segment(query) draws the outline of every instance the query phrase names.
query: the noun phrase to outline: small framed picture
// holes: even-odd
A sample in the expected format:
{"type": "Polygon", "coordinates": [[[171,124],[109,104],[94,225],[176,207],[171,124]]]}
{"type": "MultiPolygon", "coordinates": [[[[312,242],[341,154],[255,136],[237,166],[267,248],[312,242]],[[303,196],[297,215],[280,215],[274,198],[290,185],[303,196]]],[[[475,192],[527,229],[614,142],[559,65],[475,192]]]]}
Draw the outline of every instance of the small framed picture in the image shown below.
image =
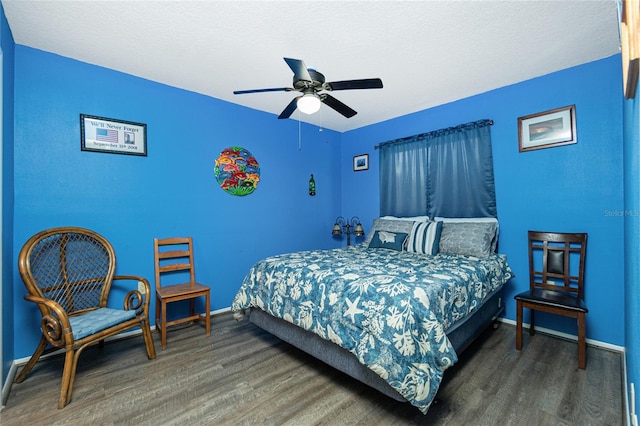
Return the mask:
{"type": "Polygon", "coordinates": [[[577,143],[576,128],[575,105],[564,107],[518,118],[519,147],[519,151],[522,152],[577,143]]]}
{"type": "Polygon", "coordinates": [[[361,154],[363,155],[358,155],[353,157],[353,170],[355,171],[359,171],[368,170],[369,168],[369,155],[367,154],[361,154]]]}
{"type": "Polygon", "coordinates": [[[146,124],[83,114],[80,114],[81,138],[81,150],[109,153],[130,155],[147,156],[146,124]]]}

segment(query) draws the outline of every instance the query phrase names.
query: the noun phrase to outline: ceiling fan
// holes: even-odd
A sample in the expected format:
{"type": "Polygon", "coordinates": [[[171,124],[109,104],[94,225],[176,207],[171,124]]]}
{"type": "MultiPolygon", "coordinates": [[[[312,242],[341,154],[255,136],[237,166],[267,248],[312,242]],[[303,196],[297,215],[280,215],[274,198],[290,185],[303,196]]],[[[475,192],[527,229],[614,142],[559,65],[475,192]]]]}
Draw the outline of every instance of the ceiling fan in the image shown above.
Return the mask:
{"type": "Polygon", "coordinates": [[[287,119],[297,109],[306,114],[311,114],[319,110],[321,102],[325,104],[344,116],[351,119],[357,112],[329,94],[320,92],[326,91],[383,88],[382,80],[378,78],[326,82],[323,74],[313,69],[308,69],[302,60],[289,58],[283,58],[294,73],[293,80],[293,87],[272,88],[234,91],[235,95],[252,93],[282,91],[297,91],[303,93],[291,101],[278,117],[278,119],[287,119]]]}

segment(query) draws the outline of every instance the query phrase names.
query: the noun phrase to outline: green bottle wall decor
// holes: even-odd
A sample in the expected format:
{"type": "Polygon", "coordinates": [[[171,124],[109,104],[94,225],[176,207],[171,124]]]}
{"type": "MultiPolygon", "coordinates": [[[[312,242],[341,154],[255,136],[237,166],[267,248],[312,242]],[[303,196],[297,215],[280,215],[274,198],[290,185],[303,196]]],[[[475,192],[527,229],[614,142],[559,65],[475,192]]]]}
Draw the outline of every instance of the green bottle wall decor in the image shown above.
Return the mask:
{"type": "Polygon", "coordinates": [[[316,194],[316,187],[314,177],[312,173],[309,182],[309,195],[311,196],[315,196],[316,194]]]}

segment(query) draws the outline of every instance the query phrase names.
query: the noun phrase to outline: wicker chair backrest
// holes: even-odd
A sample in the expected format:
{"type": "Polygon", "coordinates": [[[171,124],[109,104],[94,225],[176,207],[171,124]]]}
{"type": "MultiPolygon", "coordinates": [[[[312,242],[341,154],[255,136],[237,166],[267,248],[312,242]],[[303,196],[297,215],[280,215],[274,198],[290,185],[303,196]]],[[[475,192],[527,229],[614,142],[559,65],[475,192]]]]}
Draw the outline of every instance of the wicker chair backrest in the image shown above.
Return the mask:
{"type": "Polygon", "coordinates": [[[106,306],[108,295],[115,271],[115,253],[109,242],[103,237],[91,230],[73,227],[52,228],[34,235],[23,247],[19,259],[20,274],[30,294],[52,300],[60,304],[69,315],[106,306]]]}

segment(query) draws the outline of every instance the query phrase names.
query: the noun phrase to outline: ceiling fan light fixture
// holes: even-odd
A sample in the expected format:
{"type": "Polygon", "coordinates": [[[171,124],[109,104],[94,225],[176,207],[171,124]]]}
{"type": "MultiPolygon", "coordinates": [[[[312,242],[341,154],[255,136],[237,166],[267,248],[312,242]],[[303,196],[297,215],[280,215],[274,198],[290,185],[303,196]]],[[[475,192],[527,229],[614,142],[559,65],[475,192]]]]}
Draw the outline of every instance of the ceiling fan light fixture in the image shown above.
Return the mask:
{"type": "Polygon", "coordinates": [[[308,114],[312,114],[316,112],[320,109],[321,103],[320,99],[316,94],[312,93],[308,93],[298,99],[297,104],[297,108],[303,113],[308,114]]]}

